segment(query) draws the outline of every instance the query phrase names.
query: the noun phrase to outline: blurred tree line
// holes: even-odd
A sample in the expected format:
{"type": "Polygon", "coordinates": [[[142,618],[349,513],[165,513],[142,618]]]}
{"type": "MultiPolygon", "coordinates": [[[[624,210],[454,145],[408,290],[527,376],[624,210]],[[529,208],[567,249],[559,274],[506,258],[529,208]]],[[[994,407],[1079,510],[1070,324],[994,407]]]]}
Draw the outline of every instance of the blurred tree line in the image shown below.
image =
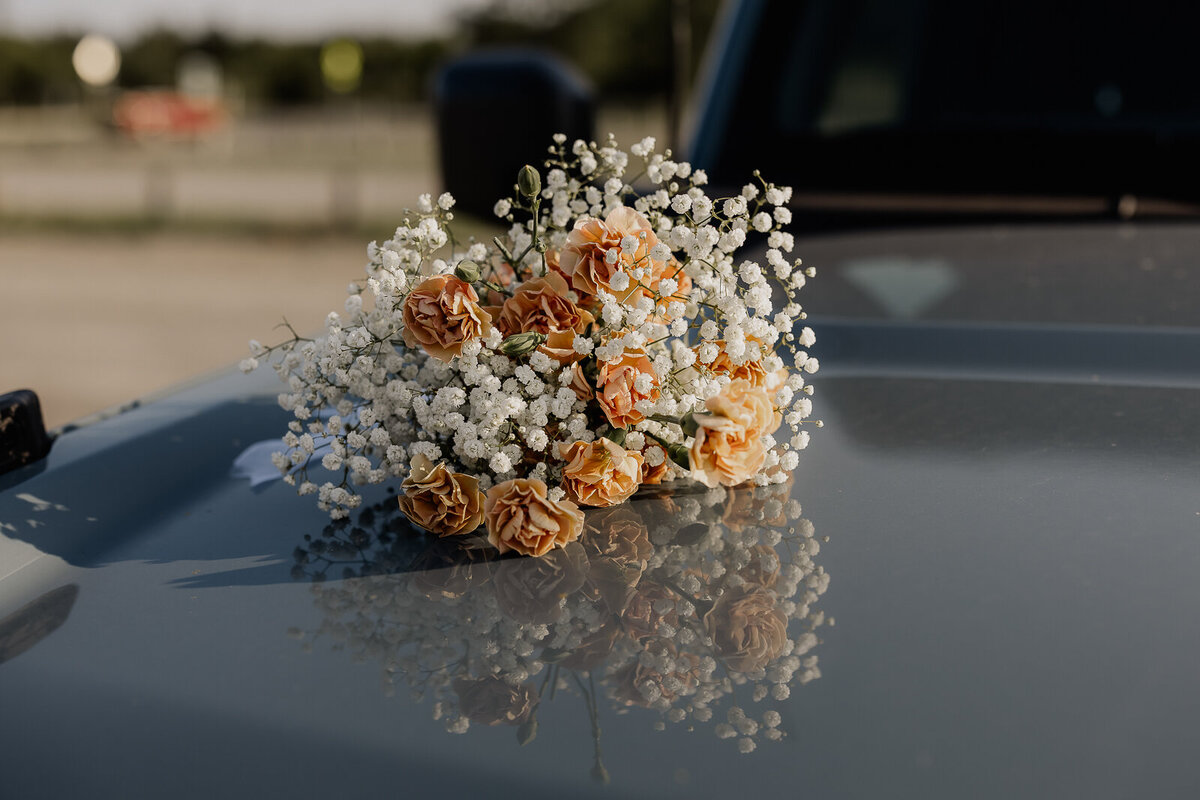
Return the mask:
{"type": "MultiPolygon", "coordinates": [[[[528,46],[550,50],[570,62],[591,79],[601,97],[628,102],[655,100],[667,95],[676,76],[672,32],[672,13],[685,16],[695,46],[684,54],[692,72],[714,21],[720,0],[493,0],[493,4],[463,17],[457,33],[440,39],[359,38],[363,53],[361,82],[354,94],[367,102],[397,102],[425,100],[433,73],[440,63],[458,53],[479,47],[528,46]]],[[[239,39],[217,32],[192,37],[160,29],[122,46],[122,63],[116,84],[122,88],[173,87],[182,58],[202,52],[219,65],[227,85],[236,86],[247,104],[270,107],[307,105],[323,102],[333,94],[324,84],[320,63],[321,42],[284,43],[259,39],[239,39]]],[[[84,94],[70,62],[78,36],[26,39],[0,35],[0,105],[32,105],[78,101],[84,94]]]]}

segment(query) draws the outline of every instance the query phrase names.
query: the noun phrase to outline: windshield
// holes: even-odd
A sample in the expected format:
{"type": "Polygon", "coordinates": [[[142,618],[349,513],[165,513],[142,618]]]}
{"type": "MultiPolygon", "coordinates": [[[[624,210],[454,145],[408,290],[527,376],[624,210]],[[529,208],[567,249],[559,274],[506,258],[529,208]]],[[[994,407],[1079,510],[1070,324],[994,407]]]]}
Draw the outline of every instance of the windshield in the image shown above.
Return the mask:
{"type": "Polygon", "coordinates": [[[727,68],[710,95],[697,146],[697,155],[718,179],[744,172],[750,164],[795,182],[800,189],[1114,196],[1128,194],[1189,200],[1195,190],[1179,177],[1178,162],[1193,150],[1200,116],[1200,89],[1194,80],[1189,38],[1200,20],[1200,9],[1167,3],[1070,2],[1049,4],[1029,0],[962,2],[947,0],[814,0],[794,3],[746,3],[757,11],[755,31],[732,37],[726,51],[743,71],[727,68]]]}
{"type": "Polygon", "coordinates": [[[787,72],[793,93],[807,77],[817,83],[812,104],[781,103],[781,116],[791,133],[816,130],[828,134],[873,127],[896,129],[1035,128],[1083,131],[1144,130],[1163,134],[1194,131],[1200,118],[1199,85],[1186,79],[1195,69],[1189,45],[1196,19],[1193,11],[1154,13],[1135,12],[1128,3],[1048,3],[1031,0],[985,0],[969,3],[940,0],[868,0],[837,4],[825,0],[811,4],[800,25],[831,28],[825,45],[827,69],[814,73],[812,56],[822,56],[803,36],[794,39],[787,72]]]}

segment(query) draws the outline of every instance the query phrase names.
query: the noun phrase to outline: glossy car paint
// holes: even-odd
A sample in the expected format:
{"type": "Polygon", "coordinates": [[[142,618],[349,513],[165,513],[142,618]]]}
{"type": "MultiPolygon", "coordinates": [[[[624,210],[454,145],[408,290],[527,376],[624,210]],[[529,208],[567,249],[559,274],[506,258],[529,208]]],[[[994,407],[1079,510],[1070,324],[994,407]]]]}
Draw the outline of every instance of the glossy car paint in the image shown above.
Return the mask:
{"type": "Polygon", "coordinates": [[[5,797],[254,796],[630,796],[998,797],[1191,797],[1200,783],[1193,743],[1200,702],[1194,671],[1200,652],[1200,438],[1198,275],[1191,256],[1197,228],[1101,225],[1035,229],[984,228],[812,238],[797,248],[820,273],[805,292],[818,335],[815,415],[825,420],[802,459],[792,491],[823,543],[816,559],[831,577],[821,608],[837,623],[821,629],[819,680],[794,687],[782,710],[788,737],[745,756],[707,730],[652,729],[657,713],[600,713],[610,787],[590,781],[591,734],[581,698],[565,695],[541,706],[539,737],[522,748],[505,726],[448,735],[423,703],[383,692],[378,662],[356,664],[347,652],[293,638],[322,621],[308,577],[293,578],[293,551],[327,524],[323,513],[278,480],[254,490],[230,468],[249,444],[278,435],[287,419],[274,404],[275,376],[231,374],[60,435],[46,461],[0,478],[0,632],[14,637],[0,668],[0,794],[5,797]],[[906,300],[880,301],[879,289],[899,277],[925,283],[906,300]]]}

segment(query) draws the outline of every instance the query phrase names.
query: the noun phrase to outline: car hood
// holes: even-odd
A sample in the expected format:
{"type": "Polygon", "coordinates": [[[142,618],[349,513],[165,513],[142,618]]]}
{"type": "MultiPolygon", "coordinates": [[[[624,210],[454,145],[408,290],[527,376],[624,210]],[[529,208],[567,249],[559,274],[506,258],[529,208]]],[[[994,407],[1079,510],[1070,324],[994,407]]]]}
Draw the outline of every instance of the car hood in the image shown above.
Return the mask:
{"type": "MultiPolygon", "coordinates": [[[[623,696],[616,677],[593,665],[545,689],[532,726],[475,724],[462,736],[448,732],[436,704],[454,664],[436,662],[439,646],[471,639],[490,603],[513,638],[546,623],[542,608],[518,613],[500,582],[518,577],[526,559],[491,561],[486,586],[463,577],[473,556],[447,556],[399,523],[390,491],[369,492],[365,511],[341,528],[278,479],[250,486],[245,455],[284,428],[272,375],[228,375],[60,435],[46,461],[0,479],[0,787],[10,796],[305,796],[450,795],[472,791],[515,795],[721,796],[753,791],[790,796],[1188,796],[1200,782],[1190,736],[1200,709],[1194,667],[1200,657],[1200,499],[1200,399],[1190,371],[1173,367],[1200,354],[1194,329],[1159,329],[1153,346],[1176,354],[1153,370],[1071,369],[1087,353],[1120,351],[1131,328],[1048,325],[841,319],[815,322],[823,364],[814,406],[823,422],[784,496],[754,497],[681,488],[674,497],[645,496],[631,502],[655,549],[650,562],[773,523],[799,548],[802,598],[789,635],[814,637],[779,707],[786,736],[745,753],[715,734],[727,708],[715,702],[716,720],[675,722],[623,696]],[[406,658],[396,643],[421,626],[423,656],[406,658]]],[[[552,597],[549,614],[589,586],[586,582],[552,597]]],[[[534,685],[563,657],[545,648],[534,685]]],[[[761,705],[743,688],[742,708],[759,715],[761,705]]]]}

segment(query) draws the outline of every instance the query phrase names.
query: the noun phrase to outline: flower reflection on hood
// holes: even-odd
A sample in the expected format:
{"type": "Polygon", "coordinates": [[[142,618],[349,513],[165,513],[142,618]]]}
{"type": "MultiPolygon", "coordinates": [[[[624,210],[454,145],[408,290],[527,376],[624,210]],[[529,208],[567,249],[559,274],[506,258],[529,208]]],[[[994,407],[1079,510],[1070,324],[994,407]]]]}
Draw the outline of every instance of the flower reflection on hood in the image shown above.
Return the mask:
{"type": "Polygon", "coordinates": [[[816,607],[829,582],[826,572],[813,560],[821,548],[786,486],[640,496],[626,506],[586,510],[581,538],[538,559],[496,555],[481,535],[442,540],[402,533],[395,505],[363,513],[369,524],[332,526],[297,551],[296,575],[312,577],[312,589],[326,620],[307,637],[309,646],[324,637],[343,644],[357,658],[381,662],[386,687],[407,686],[414,697],[433,700],[433,713],[451,732],[462,733],[474,724],[516,726],[520,744],[536,736],[538,705],[559,694],[582,694],[596,744],[595,774],[609,774],[600,757],[600,718],[605,708],[655,715],[654,726],[710,724],[719,738],[733,738],[742,753],[783,736],[783,717],[771,704],[787,699],[792,687],[820,677],[815,650],[826,615],[816,607]],[[332,567],[341,568],[345,581],[324,580],[332,567]]]}

